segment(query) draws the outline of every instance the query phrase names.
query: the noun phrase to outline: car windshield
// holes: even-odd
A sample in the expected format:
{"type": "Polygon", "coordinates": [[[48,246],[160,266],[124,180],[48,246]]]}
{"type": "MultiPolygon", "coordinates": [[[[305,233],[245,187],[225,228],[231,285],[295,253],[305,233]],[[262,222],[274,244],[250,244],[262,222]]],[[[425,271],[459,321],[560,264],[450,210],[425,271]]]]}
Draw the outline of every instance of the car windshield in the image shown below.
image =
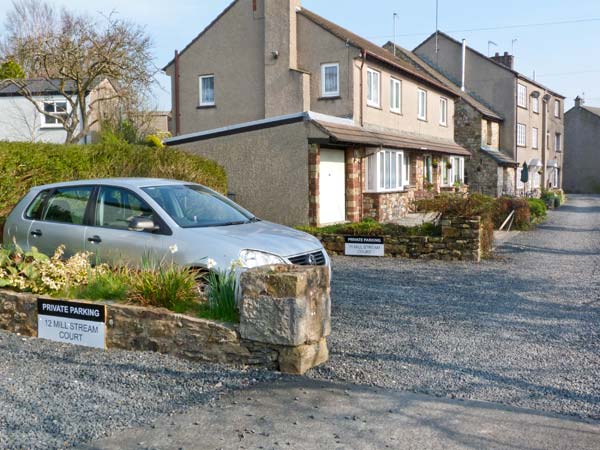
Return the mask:
{"type": "Polygon", "coordinates": [[[142,189],[181,227],[186,228],[222,226],[242,224],[252,222],[255,218],[227,199],[199,185],[168,185],[162,186],[147,187],[142,189]]]}

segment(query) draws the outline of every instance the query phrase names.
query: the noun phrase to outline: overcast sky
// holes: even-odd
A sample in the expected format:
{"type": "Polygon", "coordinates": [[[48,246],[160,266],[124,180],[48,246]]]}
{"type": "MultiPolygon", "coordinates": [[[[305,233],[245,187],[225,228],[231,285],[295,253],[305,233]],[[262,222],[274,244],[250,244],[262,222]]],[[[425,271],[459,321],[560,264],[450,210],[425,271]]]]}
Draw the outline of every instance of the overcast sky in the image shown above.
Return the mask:
{"type": "MultiPolygon", "coordinates": [[[[505,0],[493,2],[478,0],[439,0],[439,28],[458,39],[466,38],[469,45],[487,55],[489,41],[493,41],[497,46],[490,45],[491,51],[511,51],[514,45],[517,70],[530,77],[535,73],[537,80],[567,97],[566,108],[571,108],[574,97],[584,93],[588,105],[600,105],[600,0],[505,0]],[[540,24],[521,28],[525,24],[540,24]]],[[[183,48],[229,4],[231,0],[54,0],[53,4],[91,13],[116,11],[123,16],[144,25],[154,41],[157,66],[162,67],[172,58],[174,50],[183,48]]],[[[302,0],[303,6],[378,44],[382,44],[391,39],[393,32],[393,12],[399,13],[397,42],[405,48],[412,49],[435,30],[435,0],[326,0],[302,0]]],[[[170,97],[167,76],[158,77],[164,89],[157,89],[157,104],[162,109],[170,109],[170,97]]],[[[0,16],[4,17],[6,9],[10,6],[10,0],[0,0],[0,16]]]]}

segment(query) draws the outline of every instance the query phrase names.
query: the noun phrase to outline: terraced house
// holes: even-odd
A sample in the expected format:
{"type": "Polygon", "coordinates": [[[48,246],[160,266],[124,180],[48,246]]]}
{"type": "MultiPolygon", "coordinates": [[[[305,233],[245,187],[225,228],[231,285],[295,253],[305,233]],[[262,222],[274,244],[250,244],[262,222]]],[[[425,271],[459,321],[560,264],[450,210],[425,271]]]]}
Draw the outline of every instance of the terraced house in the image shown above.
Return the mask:
{"type": "Polygon", "coordinates": [[[463,79],[468,93],[492,108],[503,120],[499,136],[499,149],[503,157],[520,165],[514,175],[513,183],[504,185],[503,190],[509,194],[530,192],[539,193],[542,188],[562,188],[562,174],[564,143],[564,97],[536,81],[516,71],[514,67],[514,57],[506,52],[489,57],[466,45],[463,53],[463,43],[442,32],[432,35],[414,49],[414,53],[458,86],[463,79]],[[521,181],[521,172],[523,163],[528,163],[530,178],[525,186],[521,181]],[[465,63],[463,76],[463,58],[465,63]]]}
{"type": "Polygon", "coordinates": [[[172,81],[174,136],[167,143],[220,162],[228,172],[230,189],[237,201],[263,218],[287,224],[328,224],[372,217],[381,221],[392,221],[406,214],[412,199],[442,190],[463,189],[465,160],[471,153],[454,141],[455,91],[403,59],[302,7],[299,0],[236,0],[164,68],[172,81]]]}

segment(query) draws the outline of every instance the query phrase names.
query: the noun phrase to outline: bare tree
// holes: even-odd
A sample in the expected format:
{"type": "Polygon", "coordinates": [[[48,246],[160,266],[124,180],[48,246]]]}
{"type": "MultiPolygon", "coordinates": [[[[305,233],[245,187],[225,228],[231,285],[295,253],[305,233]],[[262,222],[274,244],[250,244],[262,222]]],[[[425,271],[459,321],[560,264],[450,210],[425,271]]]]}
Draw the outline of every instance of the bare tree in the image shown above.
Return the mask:
{"type": "Polygon", "coordinates": [[[49,4],[36,0],[15,0],[6,18],[6,34],[0,47],[4,59],[12,59],[24,68],[29,79],[9,79],[8,81],[17,86],[20,94],[33,103],[40,114],[50,117],[62,125],[66,131],[66,143],[80,142],[101,119],[101,111],[119,104],[133,104],[139,95],[148,91],[156,72],[150,52],[152,43],[143,28],[131,22],[120,19],[114,13],[96,18],[86,15],[77,15],[63,8],[58,14],[49,4]],[[67,111],[47,111],[37,97],[31,78],[48,83],[65,99],[68,105],[67,111]],[[105,80],[109,80],[112,89],[101,88],[102,95],[89,95],[105,80]]]}

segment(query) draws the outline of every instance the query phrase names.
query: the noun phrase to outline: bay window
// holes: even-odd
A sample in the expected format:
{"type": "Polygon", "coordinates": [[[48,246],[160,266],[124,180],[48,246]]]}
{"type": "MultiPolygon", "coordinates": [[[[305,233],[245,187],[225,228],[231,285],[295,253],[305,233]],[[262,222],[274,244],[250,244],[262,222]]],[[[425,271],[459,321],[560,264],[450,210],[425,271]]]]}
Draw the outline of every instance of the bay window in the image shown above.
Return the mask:
{"type": "Polygon", "coordinates": [[[366,159],[366,190],[372,192],[381,192],[403,190],[409,183],[410,162],[407,154],[402,151],[384,149],[370,154],[366,159]]]}
{"type": "Polygon", "coordinates": [[[464,157],[444,157],[442,161],[442,185],[446,186],[450,186],[456,184],[464,184],[464,157]]]}

